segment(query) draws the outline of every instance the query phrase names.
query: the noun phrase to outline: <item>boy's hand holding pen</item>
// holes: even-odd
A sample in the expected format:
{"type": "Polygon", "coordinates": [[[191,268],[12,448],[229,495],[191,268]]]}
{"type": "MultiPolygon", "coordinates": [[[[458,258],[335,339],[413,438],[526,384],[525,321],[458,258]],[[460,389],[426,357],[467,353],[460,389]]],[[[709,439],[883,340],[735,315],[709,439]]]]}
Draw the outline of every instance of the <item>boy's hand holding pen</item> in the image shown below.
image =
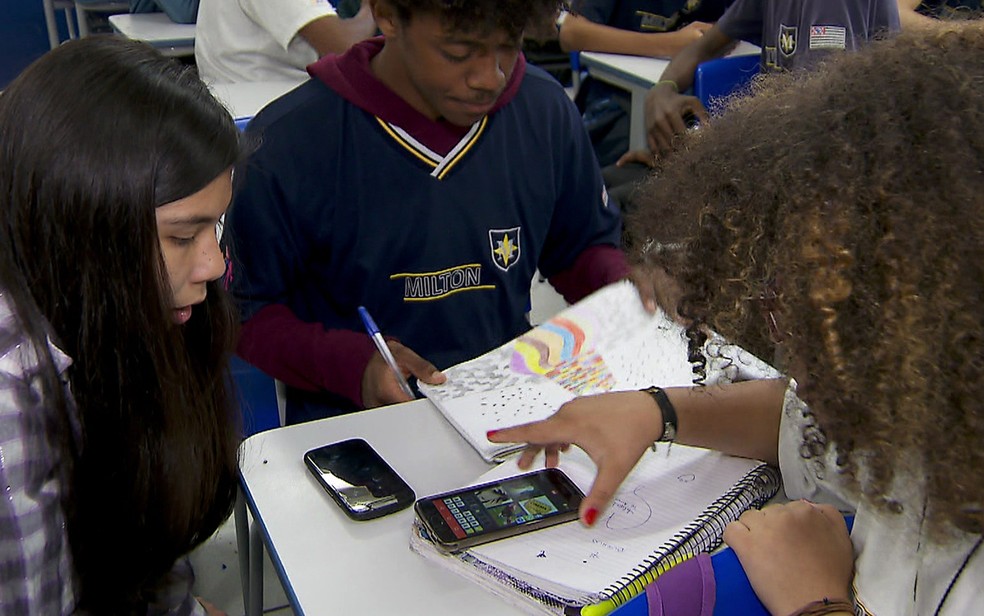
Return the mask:
{"type": "Polygon", "coordinates": [[[363,376],[362,385],[362,395],[364,407],[369,408],[413,400],[416,396],[405,378],[408,374],[424,382],[431,384],[441,384],[447,379],[435,366],[398,341],[385,341],[377,325],[364,307],[358,306],[358,312],[368,333],[379,352],[371,358],[363,376]]]}

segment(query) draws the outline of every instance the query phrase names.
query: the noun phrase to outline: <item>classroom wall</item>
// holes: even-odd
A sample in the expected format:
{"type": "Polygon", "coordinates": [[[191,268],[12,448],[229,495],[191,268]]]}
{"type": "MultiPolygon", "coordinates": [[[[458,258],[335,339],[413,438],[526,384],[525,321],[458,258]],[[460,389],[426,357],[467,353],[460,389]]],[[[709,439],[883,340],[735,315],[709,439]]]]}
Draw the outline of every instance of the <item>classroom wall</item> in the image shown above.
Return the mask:
{"type": "MultiPolygon", "coordinates": [[[[6,0],[1,3],[0,14],[0,89],[2,89],[28,65],[47,51],[49,47],[41,0],[6,0]]],[[[62,10],[56,12],[62,39],[67,39],[67,31],[62,10]]]]}

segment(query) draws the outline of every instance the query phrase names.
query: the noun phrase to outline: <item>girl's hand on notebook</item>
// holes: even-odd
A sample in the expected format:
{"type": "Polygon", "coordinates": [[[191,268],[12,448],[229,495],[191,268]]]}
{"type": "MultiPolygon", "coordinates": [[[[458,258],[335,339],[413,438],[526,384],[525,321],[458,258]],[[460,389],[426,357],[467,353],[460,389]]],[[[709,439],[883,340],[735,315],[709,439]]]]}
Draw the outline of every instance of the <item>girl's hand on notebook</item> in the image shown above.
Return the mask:
{"type": "Polygon", "coordinates": [[[853,574],[853,548],[843,516],[832,506],[796,501],[744,512],[737,521],[729,524],[724,533],[724,540],[736,553],[757,595],[772,614],[789,614],[816,600],[848,600],[853,574]]]}
{"type": "Polygon", "coordinates": [[[530,444],[520,456],[519,466],[527,470],[540,450],[546,451],[546,466],[556,466],[559,452],[571,444],[577,445],[589,455],[598,467],[596,479],[580,507],[580,519],[590,527],[608,505],[622,482],[644,453],[661,434],[662,428],[661,414],[652,397],[648,393],[633,391],[609,393],[578,398],[565,404],[552,416],[546,420],[491,432],[487,435],[491,442],[525,442],[530,444]]]}

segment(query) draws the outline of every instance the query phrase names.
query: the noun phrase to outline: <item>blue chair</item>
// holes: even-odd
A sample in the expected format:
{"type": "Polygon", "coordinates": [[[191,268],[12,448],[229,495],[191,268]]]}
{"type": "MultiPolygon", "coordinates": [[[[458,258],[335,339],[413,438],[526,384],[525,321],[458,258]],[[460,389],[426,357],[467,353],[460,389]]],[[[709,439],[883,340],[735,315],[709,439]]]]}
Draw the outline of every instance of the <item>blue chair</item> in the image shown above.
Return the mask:
{"type": "MultiPolygon", "coordinates": [[[[230,367],[234,387],[243,418],[243,438],[247,437],[258,432],[282,426],[282,409],[280,392],[275,380],[255,367],[234,355],[230,367]]],[[[250,581],[250,558],[262,559],[261,540],[258,529],[250,527],[245,496],[240,488],[234,508],[234,513],[241,580],[244,606],[247,614],[253,614],[262,611],[262,582],[250,581]],[[254,535],[251,541],[250,534],[254,535]]]]}
{"type": "Polygon", "coordinates": [[[266,430],[281,426],[275,382],[273,378],[238,357],[234,356],[231,363],[230,370],[235,386],[236,394],[242,414],[244,437],[266,430]]]}
{"type": "Polygon", "coordinates": [[[747,55],[733,56],[711,60],[698,65],[694,75],[693,93],[712,114],[719,110],[722,99],[744,86],[759,72],[760,62],[760,55],[747,55]]]}
{"type": "Polygon", "coordinates": [[[583,76],[582,71],[583,70],[580,63],[580,54],[578,51],[570,52],[570,63],[572,78],[572,90],[574,95],[576,95],[580,87],[583,76]]]}
{"type": "MultiPolygon", "coordinates": [[[[259,432],[283,426],[285,415],[285,393],[283,384],[237,356],[233,356],[230,368],[243,418],[244,438],[259,432]]],[[[263,602],[262,565],[253,568],[250,563],[260,563],[263,558],[263,540],[258,525],[250,524],[245,496],[240,486],[234,509],[234,515],[244,608],[246,616],[262,614],[263,602]]],[[[240,131],[244,131],[252,116],[235,118],[234,122],[240,131]]]]}

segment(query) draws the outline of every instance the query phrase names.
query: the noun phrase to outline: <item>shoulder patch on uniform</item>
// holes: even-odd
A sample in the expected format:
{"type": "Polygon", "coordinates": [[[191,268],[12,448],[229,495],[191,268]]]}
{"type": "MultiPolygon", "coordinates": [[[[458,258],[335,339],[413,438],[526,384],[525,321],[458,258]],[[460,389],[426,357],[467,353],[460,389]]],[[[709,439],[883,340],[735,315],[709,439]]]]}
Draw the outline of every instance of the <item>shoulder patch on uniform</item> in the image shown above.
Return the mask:
{"type": "Polygon", "coordinates": [[[829,49],[846,50],[846,28],[841,26],[821,25],[813,25],[810,29],[810,34],[809,47],[811,50],[818,49],[829,49]]]}
{"type": "Polygon", "coordinates": [[[791,56],[795,53],[797,45],[797,27],[780,24],[778,43],[779,51],[785,56],[791,56]]]}
{"type": "Polygon", "coordinates": [[[490,250],[493,261],[497,267],[505,272],[517,262],[521,256],[520,235],[521,226],[507,229],[489,229],[490,250]]]}

